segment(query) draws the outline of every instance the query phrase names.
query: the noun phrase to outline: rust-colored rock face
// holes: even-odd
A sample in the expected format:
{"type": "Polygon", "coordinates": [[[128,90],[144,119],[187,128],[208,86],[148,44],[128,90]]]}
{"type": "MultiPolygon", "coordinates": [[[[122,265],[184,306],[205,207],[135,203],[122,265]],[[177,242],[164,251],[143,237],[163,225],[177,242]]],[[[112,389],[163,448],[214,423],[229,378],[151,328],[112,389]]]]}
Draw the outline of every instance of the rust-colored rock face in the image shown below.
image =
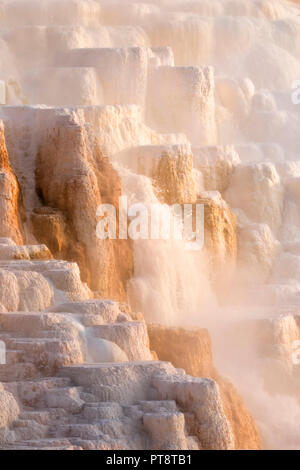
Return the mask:
{"type": "Polygon", "coordinates": [[[233,385],[219,374],[214,365],[210,335],[206,329],[188,329],[172,327],[167,327],[160,325],[148,324],[148,332],[150,340],[150,348],[156,352],[160,360],[169,361],[177,368],[183,368],[189,374],[195,377],[207,377],[216,381],[219,387],[225,414],[230,423],[234,435],[235,445],[235,449],[250,449],[257,450],[261,448],[261,441],[259,433],[253,418],[252,417],[239,394],[233,385]]]}
{"type": "Polygon", "coordinates": [[[121,185],[119,177],[107,159],[102,156],[99,144],[95,138],[91,138],[83,127],[75,126],[59,128],[50,133],[42,144],[37,158],[36,177],[37,190],[44,205],[54,209],[36,209],[32,217],[34,233],[38,240],[42,240],[52,249],[55,256],[78,262],[83,279],[99,295],[121,300],[126,299],[126,283],[133,271],[133,260],[130,242],[123,240],[101,240],[97,238],[96,231],[97,220],[96,215],[97,209],[100,204],[113,204],[118,214],[118,199],[121,194],[121,185]]]}
{"type": "Polygon", "coordinates": [[[20,218],[19,212],[20,208],[20,194],[18,182],[10,166],[5,140],[4,131],[4,127],[0,121],[0,237],[9,237],[18,243],[22,243],[23,239],[20,218]]]}
{"type": "Polygon", "coordinates": [[[185,369],[191,375],[201,377],[206,377],[210,376],[214,366],[213,365],[212,348],[210,336],[206,329],[188,330],[184,328],[176,327],[168,327],[156,324],[148,324],[148,331],[151,347],[157,354],[160,360],[167,360],[174,364],[176,367],[185,369]]]}
{"type": "Polygon", "coordinates": [[[300,157],[300,0],[0,0],[0,449],[112,450],[185,450],[300,449],[300,157]]]}
{"type": "Polygon", "coordinates": [[[167,152],[164,152],[155,168],[153,168],[152,175],[153,181],[158,190],[158,194],[161,200],[169,205],[176,204],[189,204],[194,203],[196,199],[196,195],[193,174],[193,158],[191,154],[183,154],[179,152],[177,155],[173,155],[167,152]]]}
{"type": "Polygon", "coordinates": [[[65,214],[58,210],[46,206],[34,209],[31,218],[33,233],[37,240],[39,240],[47,245],[56,258],[62,259],[67,258],[66,251],[68,243],[68,239],[71,235],[68,230],[68,225],[65,214]]]}
{"type": "Polygon", "coordinates": [[[124,162],[126,166],[139,175],[143,175],[148,176],[152,180],[156,195],[161,202],[171,205],[176,204],[191,204],[196,202],[197,197],[195,180],[193,170],[193,156],[190,143],[184,143],[180,144],[150,145],[139,146],[129,149],[125,149],[120,155],[120,160],[124,162]]]}
{"type": "Polygon", "coordinates": [[[204,248],[207,253],[209,262],[210,275],[214,287],[222,300],[222,294],[226,293],[232,282],[236,267],[237,253],[237,231],[236,218],[222,199],[209,198],[204,196],[198,199],[197,203],[204,204],[205,232],[204,248]]]}
{"type": "Polygon", "coordinates": [[[219,386],[225,414],[231,425],[234,434],[235,442],[235,448],[238,450],[260,450],[262,446],[261,438],[258,429],[254,420],[247,408],[242,398],[234,386],[230,382],[217,374],[214,377],[219,386]]]}

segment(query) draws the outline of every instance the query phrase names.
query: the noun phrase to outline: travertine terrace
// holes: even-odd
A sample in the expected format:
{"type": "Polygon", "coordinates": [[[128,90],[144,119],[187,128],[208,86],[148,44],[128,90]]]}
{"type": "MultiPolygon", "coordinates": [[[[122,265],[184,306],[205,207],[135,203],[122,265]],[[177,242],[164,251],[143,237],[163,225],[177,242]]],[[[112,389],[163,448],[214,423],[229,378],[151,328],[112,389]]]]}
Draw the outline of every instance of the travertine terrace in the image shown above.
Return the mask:
{"type": "Polygon", "coordinates": [[[300,5],[295,0],[0,0],[0,449],[103,450],[163,450],[300,449],[300,356],[295,348],[300,344],[300,92],[300,5]],[[176,224],[171,205],[204,206],[204,248],[197,251],[189,250],[184,241],[98,237],[99,205],[113,205],[119,222],[121,196],[130,204],[159,205],[176,224]]]}

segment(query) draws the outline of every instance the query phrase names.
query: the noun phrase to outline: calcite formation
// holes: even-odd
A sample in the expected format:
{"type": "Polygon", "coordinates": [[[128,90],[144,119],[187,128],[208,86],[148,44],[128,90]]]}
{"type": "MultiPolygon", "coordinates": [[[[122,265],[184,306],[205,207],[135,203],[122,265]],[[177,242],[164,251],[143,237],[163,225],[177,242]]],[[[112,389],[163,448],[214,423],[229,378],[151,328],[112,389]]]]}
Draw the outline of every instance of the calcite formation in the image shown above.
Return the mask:
{"type": "Polygon", "coordinates": [[[1,0],[0,13],[0,449],[115,450],[300,449],[299,368],[297,346],[300,339],[299,301],[300,289],[300,166],[298,157],[300,118],[297,95],[300,88],[299,1],[265,0],[1,0]],[[190,239],[142,235],[141,222],[151,225],[152,209],[158,207],[182,236],[186,221],[178,221],[172,209],[188,206],[193,216],[204,206],[204,247],[190,239]],[[142,212],[135,239],[120,221],[131,222],[137,206],[142,212]],[[112,237],[105,219],[110,208],[115,216],[116,237],[112,237]],[[125,198],[131,211],[124,214],[118,203],[125,198]],[[98,223],[103,221],[105,237],[99,236],[98,223]]]}
{"type": "Polygon", "coordinates": [[[156,351],[160,359],[169,361],[176,366],[185,370],[194,377],[204,376],[215,380],[219,387],[223,403],[225,414],[232,428],[235,446],[236,449],[246,449],[259,450],[261,447],[261,438],[254,420],[244,404],[242,399],[233,385],[219,374],[214,364],[212,350],[211,339],[206,329],[186,329],[153,324],[149,324],[148,329],[151,348],[156,351]]]}
{"type": "Polygon", "coordinates": [[[68,246],[64,247],[70,259],[77,260],[85,279],[94,291],[98,291],[100,295],[112,296],[121,299],[125,298],[126,281],[130,278],[132,271],[132,258],[130,242],[119,240],[115,243],[97,238],[95,227],[95,215],[100,204],[112,204],[117,208],[118,198],[121,194],[121,186],[118,176],[108,161],[102,156],[99,143],[89,139],[87,130],[82,126],[70,125],[62,128],[55,129],[41,147],[37,157],[36,168],[36,176],[37,190],[45,206],[55,207],[65,214],[67,227],[71,236],[63,236],[68,246]],[[123,265],[118,261],[124,258],[123,265]]]}
{"type": "Polygon", "coordinates": [[[21,243],[23,239],[22,234],[22,229],[20,217],[21,205],[21,196],[18,182],[16,177],[10,166],[4,134],[4,127],[2,122],[0,122],[0,189],[1,193],[0,198],[1,220],[0,219],[1,227],[1,236],[11,238],[16,242],[21,243]]]}
{"type": "Polygon", "coordinates": [[[119,157],[123,163],[139,174],[144,175],[151,178],[158,198],[161,202],[169,205],[178,204],[191,204],[195,203],[197,198],[196,194],[195,179],[193,171],[193,156],[190,144],[182,143],[183,144],[155,145],[142,146],[128,149],[120,153],[119,157]]]}
{"type": "MultiPolygon", "coordinates": [[[[7,364],[0,366],[0,378],[4,383],[4,391],[0,393],[0,399],[11,403],[10,410],[0,414],[4,446],[19,449],[37,448],[118,449],[159,448],[166,449],[233,448],[232,431],[224,413],[219,390],[214,382],[207,379],[193,379],[169,364],[152,360],[147,330],[144,321],[134,321],[121,303],[99,300],[88,300],[88,291],[81,301],[74,301],[74,292],[67,292],[70,282],[65,285],[62,281],[68,273],[66,266],[61,266],[61,270],[53,269],[52,261],[44,260],[37,267],[43,281],[52,280],[53,297],[49,303],[46,289],[41,286],[40,293],[46,297],[42,306],[37,298],[27,313],[26,306],[7,305],[8,313],[2,313],[0,319],[1,333],[0,338],[7,343],[7,364]],[[133,432],[138,421],[142,426],[142,434],[133,432]],[[73,302],[58,304],[59,299],[71,297],[73,302]],[[164,441],[160,440],[160,433],[164,435],[164,441]],[[129,441],[128,432],[132,435],[129,441]]],[[[12,261],[6,260],[7,273],[23,272],[33,276],[22,260],[12,261]]]]}
{"type": "Polygon", "coordinates": [[[220,295],[226,290],[226,294],[228,297],[228,289],[232,285],[236,271],[237,251],[237,234],[236,219],[225,202],[218,193],[209,192],[201,194],[197,201],[198,204],[203,204],[204,208],[204,232],[205,244],[204,249],[207,253],[209,266],[209,270],[212,282],[220,295]]]}

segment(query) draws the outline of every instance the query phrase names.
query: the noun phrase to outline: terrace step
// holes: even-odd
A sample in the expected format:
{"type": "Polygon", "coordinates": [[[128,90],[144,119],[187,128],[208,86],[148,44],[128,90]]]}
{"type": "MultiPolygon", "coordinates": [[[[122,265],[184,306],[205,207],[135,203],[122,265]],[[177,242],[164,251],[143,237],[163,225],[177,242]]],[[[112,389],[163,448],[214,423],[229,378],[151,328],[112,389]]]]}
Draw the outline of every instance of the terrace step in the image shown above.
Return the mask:
{"type": "Polygon", "coordinates": [[[32,363],[19,363],[17,364],[6,364],[0,365],[0,382],[18,382],[38,377],[39,373],[36,368],[32,363]]]}

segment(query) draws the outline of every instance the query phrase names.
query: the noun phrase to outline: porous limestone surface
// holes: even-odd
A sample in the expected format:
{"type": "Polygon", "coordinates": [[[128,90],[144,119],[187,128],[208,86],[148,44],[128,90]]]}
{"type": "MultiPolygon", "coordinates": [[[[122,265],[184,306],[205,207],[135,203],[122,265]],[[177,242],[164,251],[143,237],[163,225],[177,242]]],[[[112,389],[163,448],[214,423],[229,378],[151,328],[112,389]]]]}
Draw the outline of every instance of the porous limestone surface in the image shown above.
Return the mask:
{"type": "Polygon", "coordinates": [[[0,263],[0,272],[3,279],[0,289],[2,303],[7,305],[8,310],[14,311],[21,310],[27,311],[34,310],[43,310],[53,305],[54,299],[77,300],[85,299],[90,297],[91,293],[87,286],[81,282],[79,270],[77,264],[60,261],[32,261],[22,260],[18,261],[2,260],[0,263]],[[16,306],[14,308],[10,307],[12,303],[16,306]]]}
{"type": "Polygon", "coordinates": [[[13,260],[18,259],[23,260],[35,260],[46,259],[46,260],[51,258],[51,254],[49,250],[46,245],[19,246],[11,244],[1,243],[0,246],[0,260],[13,260]]]}
{"type": "Polygon", "coordinates": [[[148,318],[161,318],[169,324],[200,323],[209,316],[218,329],[225,310],[229,312],[228,349],[232,352],[233,308],[226,310],[228,297],[233,296],[234,305],[244,299],[256,310],[256,304],[266,310],[260,321],[244,322],[239,352],[251,336],[253,363],[241,354],[234,353],[230,365],[240,356],[235,377],[259,421],[267,447],[299,447],[299,426],[287,417],[285,404],[291,399],[298,415],[299,368],[290,362],[293,344],[299,334],[299,314],[287,315],[287,305],[294,304],[299,311],[300,281],[300,222],[299,109],[292,100],[299,95],[299,0],[146,0],[2,0],[0,8],[0,281],[0,339],[7,347],[7,364],[0,364],[0,403],[9,404],[12,413],[0,416],[0,443],[15,448],[97,449],[157,448],[233,448],[232,432],[223,412],[218,387],[212,380],[190,378],[166,363],[152,361],[157,353],[150,351],[147,330],[141,314],[132,312],[121,302],[128,300],[148,318]],[[207,216],[205,231],[208,253],[190,254],[182,244],[113,242],[96,237],[96,210],[103,203],[116,205],[121,193],[146,205],[156,203],[204,204],[207,216]],[[285,394],[277,420],[278,391],[285,394]],[[277,305],[285,306],[283,314],[272,317],[277,305]],[[217,295],[222,307],[214,318],[217,295]],[[248,373],[254,363],[259,376],[248,373]]]}
{"type": "MultiPolygon", "coordinates": [[[[132,321],[133,315],[125,304],[108,300],[88,299],[58,303],[54,294],[55,289],[65,292],[66,297],[74,288],[74,273],[78,273],[74,264],[54,260],[38,261],[14,259],[9,256],[0,263],[4,281],[1,285],[2,300],[7,308],[0,315],[0,341],[6,345],[5,364],[0,365],[0,399],[2,411],[0,415],[0,448],[28,449],[33,448],[131,449],[154,448],[164,449],[233,448],[233,441],[231,428],[224,413],[218,387],[213,381],[202,379],[195,380],[174,368],[171,364],[152,360],[146,324],[142,321],[132,321]],[[53,308],[49,307],[50,295],[53,308]]],[[[2,238],[0,245],[8,250],[18,248],[11,240],[2,238]]],[[[26,251],[38,252],[39,247],[18,247],[26,251]]]]}
{"type": "Polygon", "coordinates": [[[117,155],[117,159],[134,172],[140,175],[144,175],[152,179],[155,188],[159,199],[163,202],[171,205],[176,203],[179,204],[187,204],[196,202],[196,193],[195,180],[193,172],[193,157],[191,147],[189,143],[183,144],[155,145],[146,145],[138,147],[133,147],[123,151],[117,155]]]}

